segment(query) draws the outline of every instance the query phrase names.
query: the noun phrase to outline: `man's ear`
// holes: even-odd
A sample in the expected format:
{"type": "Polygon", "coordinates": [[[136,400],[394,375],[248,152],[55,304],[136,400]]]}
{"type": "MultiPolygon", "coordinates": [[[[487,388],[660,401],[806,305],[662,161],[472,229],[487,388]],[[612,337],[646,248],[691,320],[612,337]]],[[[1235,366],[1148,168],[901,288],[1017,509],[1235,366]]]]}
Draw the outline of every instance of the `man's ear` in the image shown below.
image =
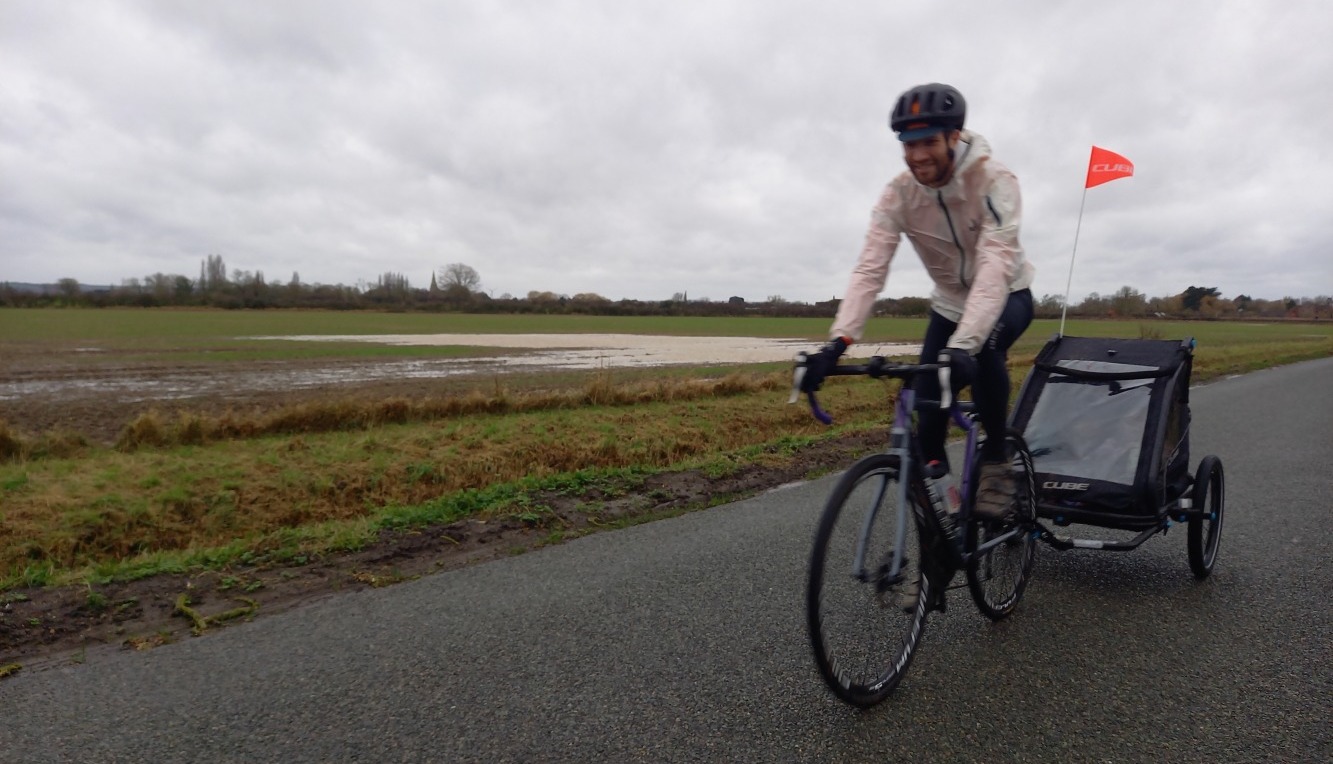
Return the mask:
{"type": "Polygon", "coordinates": [[[961,136],[961,131],[957,130],[952,130],[945,133],[946,147],[946,154],[949,161],[952,162],[956,159],[956,148],[961,136]]]}

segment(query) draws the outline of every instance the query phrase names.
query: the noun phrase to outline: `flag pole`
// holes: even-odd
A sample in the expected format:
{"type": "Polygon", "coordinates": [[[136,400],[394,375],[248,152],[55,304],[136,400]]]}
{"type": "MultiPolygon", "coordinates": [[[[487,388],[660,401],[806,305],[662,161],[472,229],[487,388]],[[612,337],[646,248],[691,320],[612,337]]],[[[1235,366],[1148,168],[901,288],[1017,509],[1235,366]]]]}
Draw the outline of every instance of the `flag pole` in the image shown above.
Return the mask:
{"type": "Polygon", "coordinates": [[[1069,297],[1078,240],[1084,208],[1086,202],[1087,188],[1086,183],[1082,197],[1078,219],[1076,226],[1076,231],[1067,280],[1066,291],[1063,302],[1061,321],[1058,336],[1063,337],[1069,297]]]}

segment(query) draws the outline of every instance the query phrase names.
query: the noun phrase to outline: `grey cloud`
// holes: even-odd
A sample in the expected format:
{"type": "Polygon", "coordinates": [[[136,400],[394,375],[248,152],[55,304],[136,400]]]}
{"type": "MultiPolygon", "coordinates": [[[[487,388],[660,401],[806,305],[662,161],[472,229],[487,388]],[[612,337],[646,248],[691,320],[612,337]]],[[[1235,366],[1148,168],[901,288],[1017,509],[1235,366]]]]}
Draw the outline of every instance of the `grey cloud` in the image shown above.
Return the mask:
{"type": "MultiPolygon", "coordinates": [[[[905,8],[885,3],[601,3],[401,2],[376,7],[353,2],[14,4],[0,10],[0,176],[24,180],[0,185],[0,280],[109,282],[159,271],[193,274],[204,254],[222,253],[231,267],[347,284],[395,270],[422,284],[445,262],[469,262],[494,294],[545,290],[658,300],[682,290],[698,296],[820,300],[842,293],[876,194],[903,165],[885,118],[895,93],[919,80],[951,81],[968,94],[973,124],[1023,181],[1025,245],[1039,269],[1038,293],[1063,292],[1090,144],[1103,145],[1134,160],[1136,176],[1088,191],[1073,293],[1110,292],[1126,284],[1152,295],[1176,293],[1193,282],[1265,297],[1333,292],[1323,215],[1333,204],[1321,126],[1329,123],[1327,100],[1315,97],[1333,72],[1329,47],[1318,38],[1333,17],[1324,3],[966,3],[905,8]]],[[[930,286],[907,246],[895,263],[887,295],[926,294],[930,286]]]]}

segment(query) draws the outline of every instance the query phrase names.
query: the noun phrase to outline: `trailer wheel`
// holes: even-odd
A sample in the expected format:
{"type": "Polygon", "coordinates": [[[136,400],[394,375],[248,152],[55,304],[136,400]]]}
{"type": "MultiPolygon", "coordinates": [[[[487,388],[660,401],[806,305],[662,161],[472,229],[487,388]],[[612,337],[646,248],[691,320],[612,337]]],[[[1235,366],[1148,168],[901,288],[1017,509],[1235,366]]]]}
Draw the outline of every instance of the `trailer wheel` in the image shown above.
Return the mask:
{"type": "Polygon", "coordinates": [[[1216,560],[1222,531],[1224,512],[1224,476],[1221,460],[1210,454],[1202,460],[1197,469],[1193,487],[1194,514],[1190,516],[1188,523],[1188,546],[1190,566],[1196,578],[1202,580],[1210,575],[1216,560]]]}

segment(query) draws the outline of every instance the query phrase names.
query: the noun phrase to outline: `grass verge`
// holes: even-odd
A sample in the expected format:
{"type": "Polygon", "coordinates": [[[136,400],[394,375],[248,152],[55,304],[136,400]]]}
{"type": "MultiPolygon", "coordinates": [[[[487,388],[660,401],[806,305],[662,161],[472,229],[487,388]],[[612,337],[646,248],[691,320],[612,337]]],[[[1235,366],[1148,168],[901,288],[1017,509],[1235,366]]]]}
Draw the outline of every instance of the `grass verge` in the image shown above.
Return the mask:
{"type": "Polygon", "coordinates": [[[646,476],[670,469],[697,469],[719,476],[746,463],[773,457],[805,439],[830,436],[873,422],[886,403],[881,385],[831,384],[827,399],[847,424],[827,432],[798,408],[783,405],[785,374],[774,373],[687,381],[642,395],[601,382],[553,407],[492,403],[494,411],[409,423],[369,423],[354,431],[272,434],[187,445],[150,445],[145,436],[131,449],[90,449],[75,458],[20,459],[0,466],[0,588],[114,580],[238,563],[300,562],[311,555],[360,548],[385,530],[451,522],[463,517],[541,518],[540,496],[620,495],[633,490],[646,476]]]}

